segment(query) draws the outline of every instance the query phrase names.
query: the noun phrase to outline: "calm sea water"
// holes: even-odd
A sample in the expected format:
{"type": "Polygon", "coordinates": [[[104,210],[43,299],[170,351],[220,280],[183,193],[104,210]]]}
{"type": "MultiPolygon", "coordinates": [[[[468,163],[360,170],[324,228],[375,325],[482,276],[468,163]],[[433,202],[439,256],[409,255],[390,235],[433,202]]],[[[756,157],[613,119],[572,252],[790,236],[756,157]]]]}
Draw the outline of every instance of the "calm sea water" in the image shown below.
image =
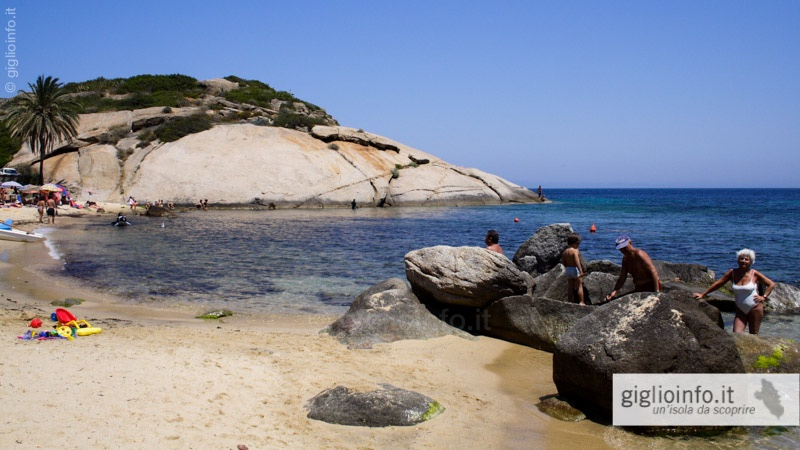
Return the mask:
{"type": "MultiPolygon", "coordinates": [[[[735,265],[735,251],[747,246],[758,254],[755,267],[776,281],[799,285],[800,248],[800,189],[596,190],[544,190],[552,204],[473,207],[235,211],[230,210],[186,211],[173,218],[130,217],[134,225],[123,229],[109,226],[110,218],[104,216],[92,222],[47,229],[52,255],[65,263],[57,275],[70,277],[133,302],[192,304],[199,309],[225,307],[238,312],[340,314],[362,290],[389,277],[404,278],[403,255],[412,250],[435,245],[482,246],[486,229],[498,229],[506,255],[512,257],[517,248],[540,227],[554,223],[570,223],[583,237],[581,249],[588,260],[606,259],[619,263],[622,255],[614,248],[614,240],[621,232],[631,235],[636,246],[645,249],[654,259],[707,265],[719,275],[735,265]],[[587,232],[593,223],[598,232],[587,232]]],[[[747,444],[762,448],[795,447],[800,440],[800,432],[795,428],[771,437],[756,429],[748,431],[747,444]]],[[[767,315],[761,334],[800,338],[800,316],[767,315]]],[[[732,317],[727,317],[726,329],[731,330],[732,317]]]]}
{"type": "Polygon", "coordinates": [[[332,313],[343,312],[352,300],[368,286],[390,277],[404,278],[403,256],[409,251],[433,245],[482,246],[486,229],[498,229],[505,252],[509,257],[540,227],[554,223],[570,223],[583,237],[581,249],[588,260],[606,259],[619,263],[622,257],[613,245],[616,235],[627,233],[656,260],[705,264],[719,275],[735,264],[735,252],[745,246],[757,251],[756,267],[776,281],[800,285],[797,269],[800,265],[800,189],[762,190],[715,189],[545,190],[552,204],[425,208],[383,208],[257,211],[191,210],[170,218],[132,217],[133,226],[124,228],[110,227],[108,217],[67,227],[62,225],[47,231],[54,256],[65,261],[61,273],[135,302],[189,302],[204,306],[227,307],[238,311],[332,313]],[[587,232],[593,223],[598,232],[587,232]]]}

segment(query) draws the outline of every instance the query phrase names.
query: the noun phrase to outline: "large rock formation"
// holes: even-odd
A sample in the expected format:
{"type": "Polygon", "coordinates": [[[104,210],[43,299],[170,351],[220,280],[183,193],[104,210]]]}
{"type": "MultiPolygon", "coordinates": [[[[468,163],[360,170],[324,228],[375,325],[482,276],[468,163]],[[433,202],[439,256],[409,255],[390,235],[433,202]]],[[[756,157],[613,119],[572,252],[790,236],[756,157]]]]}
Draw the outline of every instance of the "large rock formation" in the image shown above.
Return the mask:
{"type": "Polygon", "coordinates": [[[730,335],[721,328],[711,316],[720,314],[717,310],[693,299],[685,292],[654,295],[642,293],[632,294],[595,309],[593,313],[576,322],[558,341],[553,356],[553,378],[560,396],[610,416],[612,412],[613,373],[744,373],[744,367],[738,351],[730,335]]]}
{"type": "MultiPolygon", "coordinates": [[[[153,108],[81,115],[77,139],[70,143],[64,143],[43,162],[47,180],[64,184],[78,201],[121,202],[131,195],[142,203],[161,199],[189,206],[199,199],[208,199],[210,204],[235,206],[254,205],[301,208],[349,206],[354,198],[359,206],[477,205],[509,203],[530,203],[539,201],[532,191],[482,171],[454,166],[434,156],[380,136],[346,127],[319,125],[308,131],[268,126],[268,119],[243,123],[218,123],[210,129],[165,143],[153,139],[153,129],[176,117],[204,114],[215,117],[225,112],[195,106],[183,108],[153,108]]],[[[21,166],[36,163],[37,159],[25,144],[8,165],[21,166]]],[[[249,105],[232,105],[233,111],[241,112],[249,105]]],[[[230,103],[216,97],[217,105],[230,103]]],[[[214,84],[213,89],[225,89],[225,85],[214,84]]]]}

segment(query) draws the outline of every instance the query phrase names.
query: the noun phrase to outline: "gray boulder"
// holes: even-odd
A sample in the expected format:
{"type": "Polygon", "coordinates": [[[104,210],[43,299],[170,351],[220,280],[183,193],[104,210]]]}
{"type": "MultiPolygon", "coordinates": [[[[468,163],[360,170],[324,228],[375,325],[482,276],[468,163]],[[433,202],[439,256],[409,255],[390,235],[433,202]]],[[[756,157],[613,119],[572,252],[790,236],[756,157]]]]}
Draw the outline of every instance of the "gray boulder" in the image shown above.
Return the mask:
{"type": "Polygon", "coordinates": [[[586,273],[590,274],[594,272],[598,272],[607,273],[618,277],[622,266],[609,260],[595,260],[588,263],[584,269],[586,273]]]}
{"type": "Polygon", "coordinates": [[[553,357],[553,378],[560,396],[610,417],[612,413],[612,378],[614,373],[744,373],[742,360],[731,336],[710,319],[702,304],[684,292],[655,295],[642,293],[631,294],[600,307],[576,323],[563,335],[556,345],[553,357]]]}
{"type": "MultiPolygon", "coordinates": [[[[592,272],[584,278],[584,294],[587,304],[598,305],[605,303],[605,297],[612,292],[618,278],[618,275],[600,272],[592,272]]],[[[628,277],[622,287],[620,292],[633,292],[634,286],[631,277],[628,277]]]]}
{"type": "Polygon", "coordinates": [[[715,281],[715,273],[704,266],[697,264],[675,263],[664,261],[654,260],[653,262],[659,275],[659,279],[663,282],[670,281],[679,282],[691,285],[702,286],[707,286],[711,284],[715,281]]]}
{"type": "Polygon", "coordinates": [[[545,273],[552,269],[556,264],[560,263],[562,254],[564,250],[567,246],[566,242],[567,236],[574,231],[571,225],[566,223],[548,225],[540,228],[518,248],[512,259],[515,264],[522,269],[534,275],[545,273]]]}
{"type": "Polygon", "coordinates": [[[487,309],[487,325],[485,335],[545,351],[552,352],[562,335],[576,322],[592,312],[597,307],[571,304],[540,297],[536,298],[527,295],[507,297],[491,304],[487,309]]]}
{"type": "Polygon", "coordinates": [[[790,313],[795,314],[800,313],[800,289],[794,286],[778,282],[771,294],[766,305],[766,310],[778,313],[790,313]]]}
{"type": "Polygon", "coordinates": [[[528,292],[528,285],[526,279],[513,263],[501,254],[477,247],[463,247],[435,246],[412,251],[406,254],[404,259],[406,275],[415,294],[424,302],[430,300],[449,305],[481,308],[501,298],[513,295],[521,295],[528,292]]]}
{"type": "Polygon", "coordinates": [[[152,205],[146,210],[145,215],[155,217],[160,217],[165,214],[169,211],[164,207],[157,205],[152,205]]]}
{"type": "Polygon", "coordinates": [[[430,420],[444,411],[444,407],[435,400],[421,394],[387,385],[382,385],[383,389],[366,392],[353,391],[346,387],[339,386],[326,390],[309,400],[306,407],[309,411],[308,418],[334,424],[354,426],[379,427],[396,426],[410,426],[430,420]]]}
{"type": "MultiPolygon", "coordinates": [[[[559,263],[552,269],[546,273],[535,278],[535,287],[534,294],[538,297],[540,296],[559,301],[568,302],[567,281],[565,267],[559,263]]],[[[605,302],[605,296],[611,292],[619,276],[597,271],[591,273],[586,270],[587,275],[583,278],[584,300],[586,304],[597,305],[601,304],[605,302]]],[[[629,276],[623,287],[621,292],[629,292],[633,290],[634,284],[629,276]]],[[[577,304],[577,298],[573,301],[577,304]]]]}
{"type": "Polygon", "coordinates": [[[435,317],[422,305],[403,280],[394,278],[386,280],[369,288],[358,296],[352,303],[347,313],[323,330],[343,343],[356,347],[368,347],[373,344],[408,339],[426,339],[448,335],[454,335],[472,339],[471,335],[450,326],[435,317]]]}

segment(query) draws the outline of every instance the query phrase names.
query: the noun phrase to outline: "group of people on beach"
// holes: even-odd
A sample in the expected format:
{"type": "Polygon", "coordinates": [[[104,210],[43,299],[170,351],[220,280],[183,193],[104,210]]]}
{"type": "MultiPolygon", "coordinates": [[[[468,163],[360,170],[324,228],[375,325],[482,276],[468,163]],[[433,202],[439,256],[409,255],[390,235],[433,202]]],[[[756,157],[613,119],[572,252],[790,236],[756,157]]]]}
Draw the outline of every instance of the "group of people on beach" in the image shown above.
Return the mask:
{"type": "Polygon", "coordinates": [[[47,195],[39,195],[37,202],[37,209],[39,216],[39,222],[44,224],[44,216],[46,212],[46,215],[48,220],[47,224],[55,224],[55,220],[57,208],[57,204],[54,195],[51,194],[47,195]]]}
{"type": "MultiPolygon", "coordinates": [[[[742,333],[748,328],[750,334],[758,334],[764,314],[764,305],[775,286],[774,282],[751,266],[755,261],[755,251],[746,248],[737,252],[737,267],[729,270],[702,293],[693,294],[694,299],[702,299],[730,281],[735,299],[735,316],[733,326],[733,333],[742,333]]],[[[657,270],[650,257],[644,250],[634,247],[630,235],[620,235],[615,242],[615,246],[623,255],[619,276],[611,293],[605,297],[605,303],[615,299],[630,274],[634,284],[633,292],[661,292],[661,285],[657,270]]],[[[581,240],[579,233],[570,233],[567,237],[567,248],[563,251],[561,261],[565,268],[569,301],[585,305],[582,279],[585,275],[581,262],[581,254],[579,248],[581,240]]],[[[499,244],[499,233],[495,230],[489,230],[485,237],[486,249],[504,254],[499,244]]]]}
{"type": "MultiPolygon", "coordinates": [[[[164,202],[164,200],[159,199],[158,201],[154,202],[147,201],[145,204],[145,210],[149,210],[151,206],[156,206],[170,210],[174,210],[175,207],[173,202],[164,202]]],[[[139,206],[139,202],[135,200],[135,198],[130,195],[127,202],[131,210],[133,210],[139,206]]]]}

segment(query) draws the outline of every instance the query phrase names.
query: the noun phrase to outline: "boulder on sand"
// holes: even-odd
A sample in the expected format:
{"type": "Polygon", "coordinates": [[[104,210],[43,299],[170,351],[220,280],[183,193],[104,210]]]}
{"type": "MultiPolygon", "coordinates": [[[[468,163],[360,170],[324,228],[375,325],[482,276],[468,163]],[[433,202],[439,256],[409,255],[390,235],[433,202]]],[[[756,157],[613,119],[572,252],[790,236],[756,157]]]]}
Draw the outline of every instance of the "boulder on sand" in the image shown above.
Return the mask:
{"type": "Polygon", "coordinates": [[[744,373],[744,367],[733,339],[709,315],[709,310],[684,291],[663,294],[641,293],[631,294],[596,308],[594,312],[579,320],[563,335],[556,345],[553,357],[553,378],[560,396],[610,418],[612,414],[612,381],[614,373],[744,373]]]}
{"type": "Polygon", "coordinates": [[[435,317],[422,305],[403,280],[395,278],[386,280],[367,289],[354,300],[347,313],[328,326],[325,331],[342,342],[357,347],[368,347],[375,343],[383,343],[406,339],[425,339],[449,335],[453,335],[473,339],[471,335],[450,326],[435,317]]]}

